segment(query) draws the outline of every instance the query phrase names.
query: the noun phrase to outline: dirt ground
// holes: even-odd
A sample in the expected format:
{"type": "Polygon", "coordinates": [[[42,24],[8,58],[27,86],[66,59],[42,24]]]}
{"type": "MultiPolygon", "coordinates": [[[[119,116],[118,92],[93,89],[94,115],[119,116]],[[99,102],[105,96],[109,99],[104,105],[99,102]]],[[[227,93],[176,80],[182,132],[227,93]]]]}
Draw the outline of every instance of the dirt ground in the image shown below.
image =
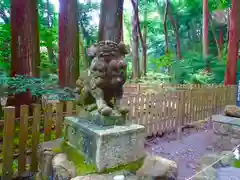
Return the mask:
{"type": "Polygon", "coordinates": [[[202,129],[198,130],[194,129],[195,128],[187,129],[183,132],[183,136],[180,141],[176,141],[176,135],[172,133],[164,136],[160,138],[155,138],[148,140],[147,145],[147,150],[152,153],[173,160],[177,162],[178,166],[178,180],[184,180],[194,175],[199,161],[202,156],[208,153],[215,151],[221,151],[219,150],[213,149],[213,130],[209,128],[209,124],[205,124],[202,129]]]}

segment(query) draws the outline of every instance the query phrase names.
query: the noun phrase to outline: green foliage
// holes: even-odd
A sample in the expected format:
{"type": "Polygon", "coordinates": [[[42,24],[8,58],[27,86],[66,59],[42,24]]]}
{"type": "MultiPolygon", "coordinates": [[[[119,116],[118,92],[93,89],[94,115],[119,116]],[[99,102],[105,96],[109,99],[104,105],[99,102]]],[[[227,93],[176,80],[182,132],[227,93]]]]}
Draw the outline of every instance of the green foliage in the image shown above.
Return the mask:
{"type": "Polygon", "coordinates": [[[59,88],[56,82],[56,79],[51,80],[51,79],[31,78],[27,76],[21,75],[15,75],[17,76],[13,77],[2,76],[0,80],[0,87],[2,86],[6,86],[8,87],[7,91],[3,91],[3,95],[16,94],[26,92],[28,89],[34,97],[39,97],[43,95],[53,95],[57,96],[58,99],[63,100],[74,100],[76,95],[72,94],[73,90],[69,89],[69,90],[59,88]]]}
{"type": "MultiPolygon", "coordinates": [[[[138,83],[151,84],[159,84],[168,83],[170,80],[171,78],[172,77],[164,73],[158,73],[153,71],[149,71],[146,75],[147,76],[143,76],[138,80],[137,81],[138,83]]],[[[129,82],[134,82],[133,80],[129,80],[129,82]]]]}

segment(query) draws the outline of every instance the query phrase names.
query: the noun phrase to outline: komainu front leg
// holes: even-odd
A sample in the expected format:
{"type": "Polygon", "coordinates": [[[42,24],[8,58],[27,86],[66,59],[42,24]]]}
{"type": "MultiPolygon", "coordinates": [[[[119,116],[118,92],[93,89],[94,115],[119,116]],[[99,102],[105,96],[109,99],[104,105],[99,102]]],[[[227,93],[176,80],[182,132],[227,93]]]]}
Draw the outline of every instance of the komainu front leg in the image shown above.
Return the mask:
{"type": "Polygon", "coordinates": [[[123,106],[121,106],[121,101],[123,94],[123,89],[122,88],[118,91],[117,91],[115,99],[115,106],[118,111],[122,114],[124,115],[128,113],[129,110],[127,110],[129,109],[123,106]]]}
{"type": "Polygon", "coordinates": [[[92,96],[95,98],[99,113],[105,116],[109,116],[112,112],[112,108],[109,107],[104,99],[104,94],[102,90],[103,89],[97,88],[93,90],[92,91],[92,96]]]}

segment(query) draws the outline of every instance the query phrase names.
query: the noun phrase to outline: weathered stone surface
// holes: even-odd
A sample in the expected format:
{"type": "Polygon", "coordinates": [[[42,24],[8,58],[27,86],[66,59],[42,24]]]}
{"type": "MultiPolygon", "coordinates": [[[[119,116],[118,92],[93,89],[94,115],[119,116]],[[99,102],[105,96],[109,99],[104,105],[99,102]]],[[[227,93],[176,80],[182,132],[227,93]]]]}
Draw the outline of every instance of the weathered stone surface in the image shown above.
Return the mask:
{"type": "Polygon", "coordinates": [[[87,50],[88,54],[92,59],[90,66],[86,71],[82,72],[76,83],[78,90],[79,94],[81,94],[78,104],[80,105],[88,111],[91,112],[96,109],[102,115],[106,116],[110,116],[114,110],[118,112],[124,116],[125,116],[128,110],[124,107],[120,107],[120,100],[123,94],[123,86],[126,80],[126,69],[127,65],[124,60],[125,60],[125,55],[128,54],[128,47],[121,42],[118,44],[114,42],[110,41],[101,41],[93,45],[87,50]],[[114,99],[116,101],[111,101],[114,99]]]}
{"type": "Polygon", "coordinates": [[[145,156],[144,150],[144,146],[145,130],[144,126],[133,124],[127,125],[106,127],[104,126],[98,126],[88,121],[85,121],[76,117],[65,117],[66,135],[66,141],[74,147],[85,155],[87,161],[95,163],[98,171],[101,171],[105,168],[109,168],[114,167],[121,164],[126,164],[137,160],[145,156]]]}
{"type": "Polygon", "coordinates": [[[218,167],[222,167],[227,166],[232,164],[233,160],[233,152],[231,151],[224,151],[220,153],[211,153],[204,156],[200,159],[200,168],[197,169],[201,170],[204,168],[202,167],[208,166],[214,163],[214,165],[213,166],[217,168],[218,167]]]}
{"type": "Polygon", "coordinates": [[[213,117],[213,126],[214,134],[213,138],[214,146],[225,150],[232,150],[236,145],[240,144],[240,126],[238,126],[236,125],[238,124],[240,125],[240,118],[228,117],[229,116],[220,115],[216,115],[214,116],[213,117]]]}
{"type": "Polygon", "coordinates": [[[55,155],[52,161],[53,173],[53,179],[56,180],[62,180],[71,179],[71,178],[76,176],[76,170],[73,163],[69,161],[68,162],[67,155],[63,153],[62,153],[55,155]]]}
{"type": "Polygon", "coordinates": [[[125,180],[152,180],[152,177],[139,177],[130,173],[126,172],[114,172],[116,173],[103,174],[99,175],[97,174],[93,174],[84,176],[80,176],[70,179],[73,180],[114,180],[114,176],[115,177],[118,175],[124,175],[125,180]]]}
{"type": "Polygon", "coordinates": [[[235,117],[240,117],[240,108],[235,105],[228,105],[226,106],[224,111],[225,115],[235,117]]]}
{"type": "MultiPolygon", "coordinates": [[[[216,171],[216,169],[212,167],[208,167],[206,170],[201,173],[197,175],[195,179],[200,180],[205,180],[203,179],[208,180],[216,180],[216,174],[217,176],[216,171]]],[[[203,165],[203,168],[207,167],[207,165],[203,165]]]]}
{"type": "Polygon", "coordinates": [[[47,177],[52,177],[53,173],[52,164],[52,160],[53,158],[57,153],[52,150],[55,149],[60,149],[60,146],[63,140],[61,139],[57,139],[57,140],[45,142],[39,144],[37,152],[37,156],[39,161],[38,170],[39,168],[39,174],[40,179],[49,178],[47,177]]]}
{"type": "Polygon", "coordinates": [[[149,155],[145,158],[143,166],[135,173],[139,176],[143,176],[154,177],[162,179],[177,179],[177,166],[176,162],[172,161],[173,160],[166,159],[162,157],[154,155],[149,155]]]}
{"type": "Polygon", "coordinates": [[[196,172],[201,172],[201,173],[197,175],[195,179],[200,180],[205,180],[203,179],[210,180],[216,180],[217,178],[217,169],[222,167],[231,166],[231,165],[233,161],[233,155],[232,151],[224,151],[220,153],[214,153],[208,154],[204,156],[200,159],[200,165],[197,169],[199,170],[196,172]]]}

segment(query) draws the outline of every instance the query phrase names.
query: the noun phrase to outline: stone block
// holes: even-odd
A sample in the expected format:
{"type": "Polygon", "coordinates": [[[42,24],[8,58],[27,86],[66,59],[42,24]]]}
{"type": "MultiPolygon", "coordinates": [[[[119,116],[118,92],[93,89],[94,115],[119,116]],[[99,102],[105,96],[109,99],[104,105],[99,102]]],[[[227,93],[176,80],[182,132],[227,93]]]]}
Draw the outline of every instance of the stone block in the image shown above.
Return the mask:
{"type": "Polygon", "coordinates": [[[38,147],[37,154],[38,159],[39,163],[38,166],[39,172],[38,177],[39,175],[40,179],[48,178],[53,176],[53,174],[52,161],[53,157],[58,153],[53,150],[56,149],[60,149],[61,144],[63,140],[61,139],[57,139],[57,140],[40,143],[38,147]]]}
{"type": "Polygon", "coordinates": [[[145,156],[144,149],[145,131],[145,127],[140,125],[134,124],[129,124],[118,126],[99,126],[87,120],[82,119],[77,117],[65,117],[65,139],[69,145],[74,147],[81,153],[85,156],[87,162],[96,164],[97,169],[98,173],[106,168],[110,168],[115,167],[122,164],[126,164],[137,160],[145,156]]]}

